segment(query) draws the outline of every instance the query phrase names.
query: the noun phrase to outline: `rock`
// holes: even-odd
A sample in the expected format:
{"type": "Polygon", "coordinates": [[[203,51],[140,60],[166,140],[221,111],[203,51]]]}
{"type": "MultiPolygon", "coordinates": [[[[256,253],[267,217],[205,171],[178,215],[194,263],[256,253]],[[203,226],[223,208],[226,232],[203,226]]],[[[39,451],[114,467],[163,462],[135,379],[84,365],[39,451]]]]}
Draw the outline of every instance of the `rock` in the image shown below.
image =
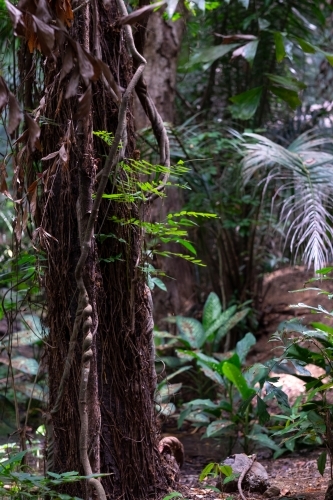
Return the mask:
{"type": "MultiPolygon", "coordinates": [[[[261,493],[265,492],[269,486],[268,475],[266,470],[259,462],[255,461],[249,471],[245,476],[242,482],[242,489],[261,493]]],[[[245,454],[236,454],[224,460],[223,465],[228,465],[232,467],[232,473],[241,474],[243,470],[249,466],[252,460],[245,454]]],[[[232,492],[238,490],[238,478],[223,485],[223,476],[222,481],[218,480],[216,487],[224,492],[232,492]]]]}
{"type": "Polygon", "coordinates": [[[270,498],[277,497],[279,496],[281,491],[280,488],[279,488],[275,486],[271,486],[264,492],[263,496],[266,498],[270,498]]]}

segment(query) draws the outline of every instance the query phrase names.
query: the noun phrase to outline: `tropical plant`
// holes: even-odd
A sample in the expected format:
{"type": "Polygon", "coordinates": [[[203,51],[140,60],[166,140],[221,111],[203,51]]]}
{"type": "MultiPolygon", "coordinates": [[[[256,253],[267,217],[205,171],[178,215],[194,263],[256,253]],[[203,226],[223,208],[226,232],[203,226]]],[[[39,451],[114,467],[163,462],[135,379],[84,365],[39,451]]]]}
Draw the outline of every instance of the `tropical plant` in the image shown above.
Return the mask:
{"type": "MultiPolygon", "coordinates": [[[[322,452],[317,462],[319,472],[323,475],[325,468],[328,453],[332,472],[333,454],[333,444],[331,424],[333,413],[333,405],[331,401],[330,394],[333,384],[332,378],[333,356],[333,329],[329,324],[318,321],[312,322],[309,328],[296,320],[291,320],[280,325],[272,340],[279,340],[283,347],[283,352],[277,361],[283,360],[285,364],[280,364],[280,368],[305,382],[305,394],[303,398],[299,398],[291,409],[287,403],[287,398],[280,400],[282,413],[273,417],[277,424],[273,435],[279,438],[287,449],[293,451],[297,444],[310,445],[325,445],[326,451],[322,452]],[[305,365],[312,364],[321,368],[323,373],[318,376],[312,376],[305,365]]],[[[319,295],[325,295],[332,299],[332,293],[318,287],[311,286],[316,281],[333,279],[330,275],[333,271],[332,266],[315,271],[320,275],[310,280],[310,285],[306,290],[313,290],[319,295]]],[[[326,309],[320,305],[316,306],[300,303],[291,307],[306,308],[317,314],[324,314],[328,319],[333,317],[333,312],[326,309]]]]}
{"type": "Polygon", "coordinates": [[[263,196],[269,184],[274,184],[274,193],[272,199],[272,210],[276,210],[284,232],[283,237],[285,245],[288,244],[295,260],[302,251],[302,259],[308,267],[313,266],[318,269],[330,261],[333,253],[333,242],[332,191],[333,169],[332,141],[328,131],[312,130],[301,135],[286,148],[258,134],[247,133],[243,134],[243,177],[245,184],[254,177],[265,186],[263,196]]]}
{"type": "MultiPolygon", "coordinates": [[[[59,474],[48,472],[46,476],[34,474],[27,470],[26,466],[22,467],[22,459],[29,453],[34,453],[33,449],[19,452],[7,459],[0,462],[0,494],[1,498],[9,499],[10,498],[23,500],[26,499],[38,500],[42,498],[55,498],[61,500],[83,500],[66,494],[60,493],[56,489],[65,484],[89,479],[89,477],[81,476],[78,472],[72,471],[59,474]]],[[[90,477],[95,478],[103,476],[103,474],[92,474],[90,477]]]]}

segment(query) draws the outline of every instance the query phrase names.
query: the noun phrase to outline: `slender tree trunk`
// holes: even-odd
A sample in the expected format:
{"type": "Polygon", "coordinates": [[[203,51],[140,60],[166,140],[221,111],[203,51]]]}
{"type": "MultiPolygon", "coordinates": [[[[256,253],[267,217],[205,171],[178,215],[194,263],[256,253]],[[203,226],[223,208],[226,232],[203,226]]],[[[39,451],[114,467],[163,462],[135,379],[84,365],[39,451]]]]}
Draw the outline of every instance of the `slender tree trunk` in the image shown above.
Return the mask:
{"type": "MultiPolygon", "coordinates": [[[[137,39],[140,40],[147,63],[144,73],[144,78],[150,94],[163,120],[171,125],[175,124],[175,106],[177,66],[178,57],[185,28],[185,21],[186,9],[181,1],[180,6],[183,17],[176,21],[166,20],[161,11],[154,12],[149,18],[146,28],[136,35],[137,39]]],[[[154,288],[154,315],[157,322],[169,314],[173,315],[183,313],[193,305],[194,297],[194,286],[193,265],[180,258],[175,257],[171,259],[157,259],[156,267],[164,271],[167,277],[163,278],[167,287],[167,292],[154,288]]],[[[164,221],[169,212],[176,212],[182,209],[184,202],[181,188],[167,188],[167,199],[157,199],[152,206],[150,216],[152,220],[164,221]]],[[[135,98],[135,124],[138,131],[150,125],[143,108],[140,103],[138,98],[135,98]]],[[[184,250],[180,245],[170,244],[165,247],[171,251],[180,253],[184,250]]]]}

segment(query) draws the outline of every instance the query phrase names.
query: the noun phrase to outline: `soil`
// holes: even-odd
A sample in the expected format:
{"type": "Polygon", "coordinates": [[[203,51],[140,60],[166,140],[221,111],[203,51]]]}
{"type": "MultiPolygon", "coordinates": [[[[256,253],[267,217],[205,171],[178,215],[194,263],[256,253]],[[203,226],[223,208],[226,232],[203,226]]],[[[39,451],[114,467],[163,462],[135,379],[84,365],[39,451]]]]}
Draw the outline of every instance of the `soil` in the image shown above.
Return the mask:
{"type": "MultiPolygon", "coordinates": [[[[307,280],[313,277],[312,273],[301,267],[283,269],[270,274],[265,280],[261,322],[263,327],[257,343],[248,358],[249,364],[264,361],[277,354],[272,352],[277,344],[269,341],[271,336],[276,330],[280,322],[297,317],[302,318],[304,325],[314,321],[324,321],[329,324],[333,322],[323,314],[313,315],[310,311],[303,308],[291,308],[290,304],[296,304],[301,303],[314,306],[320,304],[329,312],[332,308],[332,303],[325,295],[318,295],[318,291],[310,291],[290,293],[290,290],[298,290],[307,287],[320,287],[333,292],[333,282],[326,281],[305,284],[307,280]]],[[[317,459],[323,450],[317,449],[311,451],[307,450],[283,456],[275,460],[268,458],[266,452],[258,453],[257,459],[267,470],[270,484],[279,488],[281,493],[273,499],[290,500],[324,500],[331,473],[329,464],[327,466],[323,478],[317,470],[317,459]]],[[[185,451],[185,459],[180,478],[181,485],[180,490],[185,498],[191,499],[217,500],[226,499],[241,500],[239,493],[220,493],[208,488],[216,484],[217,479],[209,479],[199,483],[198,478],[200,473],[209,462],[221,462],[225,457],[223,442],[216,440],[200,439],[200,431],[195,434],[188,433],[176,434],[176,427],[173,432],[183,443],[185,451]]],[[[304,384],[292,375],[279,375],[283,389],[288,395],[291,401],[304,391],[304,384]]],[[[248,500],[260,500],[265,498],[264,494],[243,492],[248,500]]],[[[317,375],[317,367],[309,366],[310,371],[317,375]]]]}

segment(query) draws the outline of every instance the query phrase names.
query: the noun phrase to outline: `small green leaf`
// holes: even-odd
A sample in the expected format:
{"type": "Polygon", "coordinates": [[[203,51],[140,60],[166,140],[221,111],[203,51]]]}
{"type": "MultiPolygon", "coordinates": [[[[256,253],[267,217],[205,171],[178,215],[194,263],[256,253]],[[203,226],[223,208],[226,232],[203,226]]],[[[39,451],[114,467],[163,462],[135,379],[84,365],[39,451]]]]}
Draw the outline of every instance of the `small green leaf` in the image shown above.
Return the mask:
{"type": "Polygon", "coordinates": [[[297,92],[296,91],[279,87],[273,85],[269,87],[270,91],[275,95],[280,98],[288,104],[292,109],[296,109],[302,102],[298,96],[297,92]]]}
{"type": "Polygon", "coordinates": [[[178,492],[173,492],[169,494],[162,499],[165,500],[171,500],[172,498],[179,497],[183,498],[182,494],[178,492]]]}
{"type": "Polygon", "coordinates": [[[205,333],[203,328],[200,322],[193,318],[188,318],[177,316],[176,321],[180,333],[180,337],[186,341],[193,349],[201,348],[205,340],[205,333]]]}
{"type": "Polygon", "coordinates": [[[262,91],[262,87],[257,87],[232,97],[230,100],[234,103],[229,108],[234,118],[242,120],[249,120],[255,113],[259,105],[261,99],[262,91]]]}
{"type": "Polygon", "coordinates": [[[294,78],[290,78],[284,77],[277,75],[266,73],[266,75],[273,84],[275,84],[281,87],[289,90],[293,90],[297,92],[306,88],[306,85],[298,80],[294,78]]]}
{"type": "Polygon", "coordinates": [[[152,277],[151,279],[154,284],[159,288],[162,289],[162,290],[167,292],[167,288],[165,284],[164,285],[163,281],[156,277],[152,277]]]}
{"type": "Polygon", "coordinates": [[[233,470],[231,466],[229,465],[221,465],[219,468],[222,474],[223,474],[227,477],[229,477],[233,474],[233,470]]]}
{"type": "Polygon", "coordinates": [[[202,482],[211,472],[214,468],[216,464],[214,462],[210,462],[212,463],[207,464],[200,474],[199,479],[200,482],[202,482]]]}
{"type": "Polygon", "coordinates": [[[224,420],[216,420],[209,424],[209,425],[206,430],[206,437],[215,437],[226,434],[228,435],[233,434],[235,429],[235,425],[232,421],[224,420]]]}
{"type": "Polygon", "coordinates": [[[177,243],[181,244],[183,246],[188,250],[195,255],[197,255],[196,249],[194,247],[189,241],[182,239],[177,239],[176,242],[177,243]]]}
{"type": "Polygon", "coordinates": [[[271,439],[265,434],[264,433],[260,433],[262,434],[250,435],[249,434],[248,439],[250,439],[254,441],[259,443],[264,446],[274,450],[280,450],[280,447],[271,439]]]}
{"type": "Polygon", "coordinates": [[[297,37],[294,37],[300,46],[302,50],[306,53],[314,53],[318,50],[317,49],[316,47],[305,40],[301,38],[297,37]]]}
{"type": "Polygon", "coordinates": [[[259,40],[254,40],[238,48],[233,52],[232,57],[233,58],[239,57],[243,57],[245,59],[249,62],[250,66],[252,66],[257,50],[259,40]]]}
{"type": "Polygon", "coordinates": [[[333,271],[333,267],[326,267],[315,271],[316,274],[324,274],[324,275],[328,274],[333,271]]]}
{"type": "Polygon", "coordinates": [[[325,451],[323,451],[320,455],[317,460],[317,465],[319,473],[323,476],[325,469],[327,457],[327,452],[325,451]]]}
{"type": "Polygon", "coordinates": [[[203,327],[206,332],[210,326],[211,326],[220,315],[222,311],[222,308],[220,300],[216,293],[211,292],[208,296],[204,306],[203,313],[203,327]]]}
{"type": "Polygon", "coordinates": [[[252,333],[248,332],[244,337],[244,338],[239,341],[236,345],[236,352],[238,355],[241,362],[242,363],[245,361],[246,357],[250,350],[256,343],[256,339],[254,335],[252,333]]]}
{"type": "Polygon", "coordinates": [[[290,408],[290,407],[287,394],[280,389],[276,387],[272,384],[268,382],[267,383],[267,393],[273,393],[279,405],[283,407],[290,408]]]}
{"type": "Polygon", "coordinates": [[[276,52],[276,58],[277,62],[281,62],[284,58],[286,55],[286,53],[284,43],[284,38],[281,32],[274,32],[274,37],[276,52]]]}
{"type": "Polygon", "coordinates": [[[319,322],[314,322],[309,324],[311,325],[311,326],[319,330],[329,334],[333,335],[333,328],[329,326],[319,322]]]}
{"type": "Polygon", "coordinates": [[[246,381],[241,373],[240,369],[230,363],[225,362],[222,369],[224,374],[236,387],[241,395],[242,399],[247,399],[257,392],[248,387],[246,381]]]}
{"type": "Polygon", "coordinates": [[[264,425],[270,420],[270,416],[267,410],[267,406],[265,402],[258,396],[257,397],[257,411],[260,425],[264,425]]]}
{"type": "Polygon", "coordinates": [[[201,63],[210,63],[222,57],[240,45],[238,44],[225,44],[227,45],[222,44],[217,46],[210,47],[197,52],[195,54],[186,65],[187,68],[191,67],[196,64],[201,63]]]}

